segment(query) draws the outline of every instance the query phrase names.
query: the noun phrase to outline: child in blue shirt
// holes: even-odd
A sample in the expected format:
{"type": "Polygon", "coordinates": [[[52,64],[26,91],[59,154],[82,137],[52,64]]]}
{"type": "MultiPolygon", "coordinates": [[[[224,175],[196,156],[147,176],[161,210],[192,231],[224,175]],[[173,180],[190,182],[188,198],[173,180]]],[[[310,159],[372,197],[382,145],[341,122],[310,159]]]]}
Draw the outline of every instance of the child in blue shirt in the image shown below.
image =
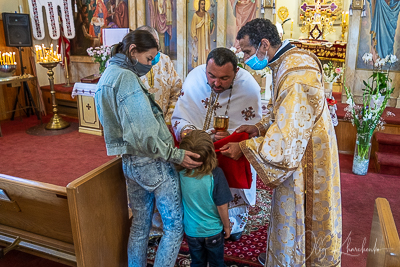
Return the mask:
{"type": "Polygon", "coordinates": [[[180,148],[186,150],[194,152],[200,155],[200,158],[194,160],[204,162],[201,166],[193,170],[185,169],[181,166],[177,166],[177,170],[179,171],[183,205],[184,209],[184,229],[189,247],[190,254],[192,259],[191,267],[206,267],[208,262],[210,267],[224,267],[224,239],[229,238],[231,232],[228,211],[228,203],[233,200],[229,187],[223,172],[217,165],[218,165],[213,143],[210,137],[206,132],[198,130],[193,130],[185,136],[180,144],[180,148]]]}

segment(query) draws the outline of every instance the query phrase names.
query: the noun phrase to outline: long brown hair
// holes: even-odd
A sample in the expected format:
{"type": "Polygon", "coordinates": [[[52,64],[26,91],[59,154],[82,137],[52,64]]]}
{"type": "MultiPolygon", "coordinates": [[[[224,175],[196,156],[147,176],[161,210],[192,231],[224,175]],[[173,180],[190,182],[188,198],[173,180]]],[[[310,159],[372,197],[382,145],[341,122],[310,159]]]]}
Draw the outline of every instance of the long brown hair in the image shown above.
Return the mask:
{"type": "MultiPolygon", "coordinates": [[[[192,158],[196,161],[203,162],[201,166],[192,170],[186,169],[185,176],[192,177],[199,179],[206,175],[210,175],[213,169],[217,167],[218,163],[212,140],[208,133],[204,131],[200,130],[193,130],[186,135],[182,140],[179,147],[182,149],[190,151],[199,154],[201,158],[192,158]]],[[[178,171],[185,170],[185,168],[179,165],[178,164],[176,168],[178,171]]]]}

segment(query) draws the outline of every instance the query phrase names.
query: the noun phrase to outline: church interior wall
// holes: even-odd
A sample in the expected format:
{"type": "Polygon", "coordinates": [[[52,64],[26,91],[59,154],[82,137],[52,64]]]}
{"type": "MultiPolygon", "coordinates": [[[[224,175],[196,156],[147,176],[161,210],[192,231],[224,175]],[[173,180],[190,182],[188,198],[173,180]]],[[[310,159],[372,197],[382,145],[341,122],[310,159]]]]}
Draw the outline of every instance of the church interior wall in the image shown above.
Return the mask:
{"type": "MultiPolygon", "coordinates": [[[[361,10],[353,10],[353,15],[349,16],[350,20],[349,30],[350,34],[346,34],[346,40],[348,37],[348,44],[345,75],[346,79],[346,84],[355,94],[357,100],[359,100],[362,93],[362,81],[368,78],[372,71],[356,69],[356,58],[361,27],[360,20],[361,10]]],[[[188,41],[187,25],[190,19],[187,15],[187,1],[183,0],[176,0],[177,18],[177,59],[173,61],[178,74],[184,79],[188,72],[187,65],[188,41]]],[[[86,56],[71,56],[70,77],[70,82],[78,82],[82,78],[98,72],[98,67],[97,63],[93,63],[90,57],[86,56]]],[[[298,4],[293,4],[293,0],[278,0],[276,3],[276,11],[283,6],[287,7],[289,12],[289,18],[293,18],[293,31],[290,30],[291,24],[289,21],[283,26],[285,31],[284,39],[290,38],[291,31],[293,39],[305,37],[305,33],[301,32],[299,23],[299,5],[302,0],[296,0],[298,4]]],[[[133,29],[146,23],[145,0],[129,0],[128,4],[129,12],[129,27],[133,29]]],[[[219,18],[217,26],[217,37],[215,41],[218,46],[226,46],[226,21],[228,0],[220,0],[218,3],[218,9],[215,15],[219,18]]],[[[1,1],[0,8],[0,12],[11,12],[18,11],[21,4],[24,13],[29,13],[28,0],[19,0],[17,1],[1,1]]],[[[47,70],[36,63],[37,74],[40,86],[48,85],[47,70]]],[[[65,83],[65,74],[63,68],[59,65],[54,70],[55,83],[65,83]]],[[[37,40],[33,39],[33,45],[39,45],[44,44],[49,47],[51,43],[55,46],[57,45],[57,40],[52,40],[47,33],[44,40],[37,40]]],[[[327,35],[327,40],[332,42],[341,38],[341,26],[337,25],[334,33],[327,35]]],[[[272,16],[272,8],[265,8],[264,17],[272,19],[275,21],[281,22],[276,13],[272,16]]],[[[388,106],[396,106],[397,104],[400,90],[397,88],[393,94],[388,106]]],[[[392,72],[393,85],[400,84],[400,79],[399,72],[392,72]]],[[[343,0],[343,8],[345,12],[349,10],[351,0],[343,0]]],[[[346,99],[343,93],[342,99],[346,99]]],[[[28,60],[25,64],[30,64],[28,60]]]]}

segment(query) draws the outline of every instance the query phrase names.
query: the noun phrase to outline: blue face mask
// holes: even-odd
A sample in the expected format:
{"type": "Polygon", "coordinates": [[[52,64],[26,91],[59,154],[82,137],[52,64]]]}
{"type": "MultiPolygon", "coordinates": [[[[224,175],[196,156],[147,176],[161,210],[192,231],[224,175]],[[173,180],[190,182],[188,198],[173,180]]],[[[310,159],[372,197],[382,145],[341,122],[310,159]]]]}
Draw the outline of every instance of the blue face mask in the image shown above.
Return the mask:
{"type": "Polygon", "coordinates": [[[160,58],[160,52],[158,52],[154,59],[153,59],[151,63],[153,66],[157,64],[159,62],[160,58]]]}
{"type": "Polygon", "coordinates": [[[256,70],[261,70],[268,66],[268,58],[266,54],[264,57],[265,58],[261,60],[256,56],[260,45],[259,46],[255,54],[254,54],[249,58],[245,61],[245,64],[249,66],[251,69],[256,70]]]}

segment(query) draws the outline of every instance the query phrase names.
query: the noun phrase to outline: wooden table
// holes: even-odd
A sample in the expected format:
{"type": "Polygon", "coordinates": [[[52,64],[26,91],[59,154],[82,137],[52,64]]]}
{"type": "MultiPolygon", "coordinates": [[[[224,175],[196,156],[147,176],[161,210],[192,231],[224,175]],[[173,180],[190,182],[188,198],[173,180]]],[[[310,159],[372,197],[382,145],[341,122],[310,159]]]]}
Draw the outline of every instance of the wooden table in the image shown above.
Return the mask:
{"type": "MultiPolygon", "coordinates": [[[[13,114],[11,120],[15,119],[14,118],[14,115],[17,110],[24,110],[28,117],[30,113],[25,110],[34,108],[36,114],[38,118],[38,120],[41,120],[41,116],[39,111],[34,101],[31,93],[28,86],[25,88],[27,93],[28,101],[29,101],[31,105],[20,106],[20,108],[17,108],[17,106],[21,89],[21,85],[26,86],[23,84],[28,81],[36,79],[36,77],[34,76],[30,76],[22,78],[21,79],[21,76],[14,78],[15,77],[5,78],[0,78],[0,86],[3,85],[7,85],[7,87],[11,87],[18,88],[18,90],[14,103],[13,109],[9,111],[4,112],[7,113],[13,112],[13,114]]],[[[0,137],[2,136],[1,127],[0,128],[0,137]]]]}

